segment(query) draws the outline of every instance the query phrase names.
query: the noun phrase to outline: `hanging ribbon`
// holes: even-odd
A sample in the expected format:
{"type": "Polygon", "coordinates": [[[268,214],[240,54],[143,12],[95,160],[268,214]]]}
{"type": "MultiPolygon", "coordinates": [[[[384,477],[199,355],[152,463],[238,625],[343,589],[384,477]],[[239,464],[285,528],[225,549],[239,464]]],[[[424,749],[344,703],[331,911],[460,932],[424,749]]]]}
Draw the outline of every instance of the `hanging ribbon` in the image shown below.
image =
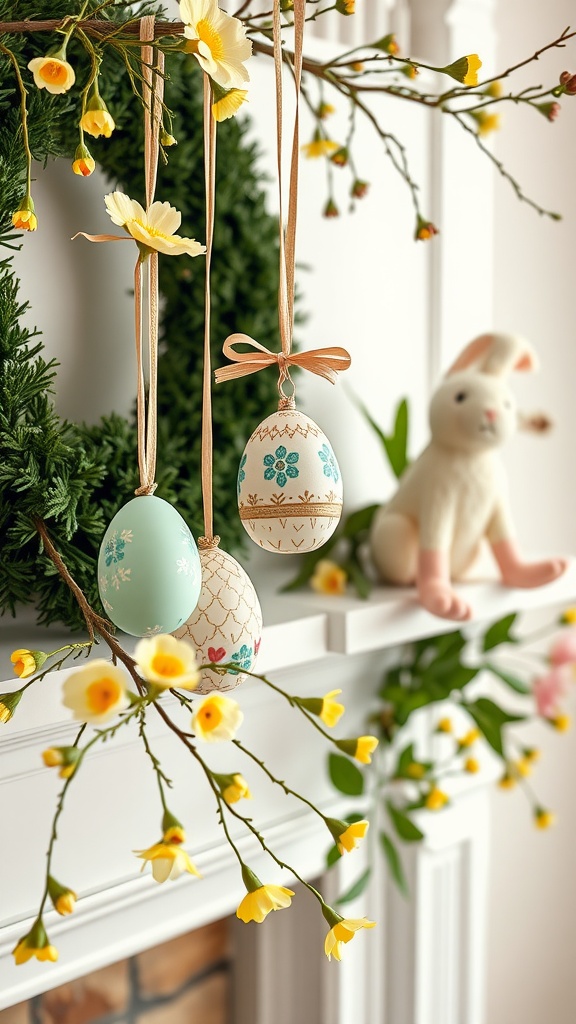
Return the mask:
{"type": "Polygon", "coordinates": [[[278,304],[281,353],[274,354],[248,336],[240,334],[229,335],[223,346],[223,353],[237,364],[215,370],[216,383],[257,372],[276,362],[279,368],[278,390],[281,398],[281,407],[294,406],[295,386],[290,374],[290,366],[298,366],[318,374],[334,384],[338,372],[347,369],[351,361],[349,354],[344,348],[334,347],[291,355],[294,321],[295,273],[295,254],[297,215],[299,158],[299,116],[303,54],[303,40],[306,11],[306,0],[294,0],[294,46],[293,69],[296,99],[290,171],[287,219],[284,227],[282,171],[282,146],[283,124],[281,14],[280,0],[273,0],[273,30],[276,97],[277,159],[279,195],[279,295],[278,304]],[[261,353],[237,353],[233,346],[241,341],[261,353]],[[292,394],[287,396],[282,387],[287,380],[292,386],[292,394]]]}
{"type": "Polygon", "coordinates": [[[212,113],[212,95],[210,77],[204,72],[203,113],[205,184],[206,210],[206,263],[204,343],[201,450],[201,473],[205,536],[200,538],[198,542],[200,548],[215,547],[219,544],[219,537],[213,535],[213,443],[211,389],[211,360],[210,341],[211,297],[210,276],[214,228],[215,206],[216,127],[216,123],[212,113]]]}
{"type": "MultiPolygon", "coordinates": [[[[157,389],[159,292],[158,287],[158,253],[153,251],[144,257],[139,253],[134,272],[135,337],[137,370],[137,443],[140,485],[135,491],[136,495],[153,494],[157,486],[155,480],[157,445],[157,389]],[[143,263],[147,268],[147,342],[149,373],[148,400],[147,404],[143,351],[142,311],[143,303],[142,272],[143,263]]],[[[155,51],[151,44],[155,37],[155,16],[146,16],[140,19],[140,30],[142,73],[142,96],[144,107],[144,163],[146,210],[153,204],[156,184],[164,86],[164,54],[160,49],[156,51],[157,64],[153,66],[155,51]]],[[[133,237],[107,234],[93,235],[79,231],[73,238],[81,236],[93,242],[134,241],[133,237]]]]}

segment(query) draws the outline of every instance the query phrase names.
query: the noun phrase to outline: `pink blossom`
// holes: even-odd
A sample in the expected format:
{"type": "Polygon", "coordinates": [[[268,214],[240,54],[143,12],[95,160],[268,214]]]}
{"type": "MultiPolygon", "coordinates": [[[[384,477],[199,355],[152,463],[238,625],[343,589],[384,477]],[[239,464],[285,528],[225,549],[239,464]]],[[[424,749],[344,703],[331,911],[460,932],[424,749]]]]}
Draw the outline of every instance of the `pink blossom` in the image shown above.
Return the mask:
{"type": "Polygon", "coordinates": [[[533,693],[539,715],[545,718],[553,718],[558,714],[560,702],[567,694],[572,676],[572,671],[569,665],[563,664],[552,668],[548,673],[535,679],[533,683],[533,693]]]}
{"type": "Polygon", "coordinates": [[[567,630],[562,632],[551,647],[549,655],[549,659],[552,665],[557,666],[576,663],[576,630],[567,630]]]}

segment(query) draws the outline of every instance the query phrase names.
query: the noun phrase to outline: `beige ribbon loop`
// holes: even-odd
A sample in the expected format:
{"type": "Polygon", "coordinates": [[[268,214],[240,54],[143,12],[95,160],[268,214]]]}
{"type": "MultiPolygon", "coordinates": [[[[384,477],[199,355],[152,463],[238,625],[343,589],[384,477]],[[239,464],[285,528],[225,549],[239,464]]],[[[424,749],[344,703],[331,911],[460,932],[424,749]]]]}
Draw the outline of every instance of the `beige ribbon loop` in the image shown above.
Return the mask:
{"type": "Polygon", "coordinates": [[[350,366],[351,360],[349,353],[342,347],[335,346],[288,354],[273,352],[249,336],[241,333],[235,333],[227,338],[223,346],[223,354],[233,362],[229,365],[220,368],[215,371],[216,384],[257,372],[277,363],[280,373],[280,384],[287,379],[291,380],[289,368],[295,366],[305,369],[334,383],[339,372],[346,370],[350,366]],[[244,344],[257,351],[240,352],[234,349],[236,344],[244,344]]]}

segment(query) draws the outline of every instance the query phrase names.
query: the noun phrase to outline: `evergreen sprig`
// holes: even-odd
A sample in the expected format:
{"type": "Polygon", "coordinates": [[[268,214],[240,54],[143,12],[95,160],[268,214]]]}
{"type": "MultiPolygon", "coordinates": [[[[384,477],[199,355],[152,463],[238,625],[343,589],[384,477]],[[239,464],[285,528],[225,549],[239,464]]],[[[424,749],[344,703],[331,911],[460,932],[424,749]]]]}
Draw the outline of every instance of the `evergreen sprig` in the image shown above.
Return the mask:
{"type": "MultiPolygon", "coordinates": [[[[2,551],[0,610],[15,612],[18,603],[36,602],[40,622],[62,621],[74,629],[85,624],[73,598],[45,556],[34,525],[35,516],[44,519],[70,571],[93,606],[99,607],[96,582],[96,557],[106,524],[137,487],[135,417],[106,416],[95,427],[66,423],[59,418],[51,401],[56,362],[45,362],[39,332],[28,332],[20,322],[29,302],[19,299],[17,279],[9,258],[0,263],[0,544],[2,551]]],[[[231,120],[219,127],[212,319],[213,360],[217,366],[224,337],[238,329],[279,348],[277,321],[277,221],[267,213],[257,149],[248,139],[249,124],[231,120]]],[[[175,503],[195,533],[202,532],[200,477],[201,387],[204,304],[204,264],[160,258],[162,356],[159,363],[159,453],[156,494],[175,503]]],[[[179,141],[160,170],[156,196],[177,206],[197,239],[205,238],[202,130],[201,73],[196,62],[183,54],[169,57],[165,99],[174,115],[173,132],[179,141]]],[[[274,409],[275,382],[273,373],[249,377],[214,391],[214,515],[223,548],[237,552],[244,534],[233,508],[238,460],[248,437],[263,415],[274,409]]],[[[93,154],[110,179],[111,188],[119,187],[134,198],[144,201],[142,112],[121,59],[109,59],[102,70],[102,94],[113,110],[117,128],[111,139],[90,140],[93,154]]],[[[16,55],[29,90],[28,107],[30,146],[40,164],[57,155],[71,161],[77,142],[79,93],[53,97],[35,89],[25,65],[53,45],[52,37],[38,33],[5,40],[16,55]]],[[[0,55],[0,243],[11,248],[19,244],[10,219],[24,190],[25,170],[16,83],[9,59],[0,55]]],[[[0,20],[59,17],[77,13],[77,5],[67,0],[0,2],[0,20]]],[[[80,86],[88,75],[88,56],[73,36],[69,50],[80,86]]],[[[63,163],[62,174],[72,174],[70,166],[63,163]]]]}

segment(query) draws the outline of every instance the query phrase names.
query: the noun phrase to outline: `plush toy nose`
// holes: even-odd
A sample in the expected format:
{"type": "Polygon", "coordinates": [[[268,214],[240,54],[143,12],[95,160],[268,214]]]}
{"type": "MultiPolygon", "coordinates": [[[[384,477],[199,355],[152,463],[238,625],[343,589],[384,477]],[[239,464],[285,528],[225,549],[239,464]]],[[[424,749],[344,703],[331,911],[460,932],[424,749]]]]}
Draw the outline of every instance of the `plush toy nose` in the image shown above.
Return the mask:
{"type": "Polygon", "coordinates": [[[484,409],[484,414],[489,422],[495,421],[497,417],[497,410],[490,408],[485,410],[484,409]]]}

